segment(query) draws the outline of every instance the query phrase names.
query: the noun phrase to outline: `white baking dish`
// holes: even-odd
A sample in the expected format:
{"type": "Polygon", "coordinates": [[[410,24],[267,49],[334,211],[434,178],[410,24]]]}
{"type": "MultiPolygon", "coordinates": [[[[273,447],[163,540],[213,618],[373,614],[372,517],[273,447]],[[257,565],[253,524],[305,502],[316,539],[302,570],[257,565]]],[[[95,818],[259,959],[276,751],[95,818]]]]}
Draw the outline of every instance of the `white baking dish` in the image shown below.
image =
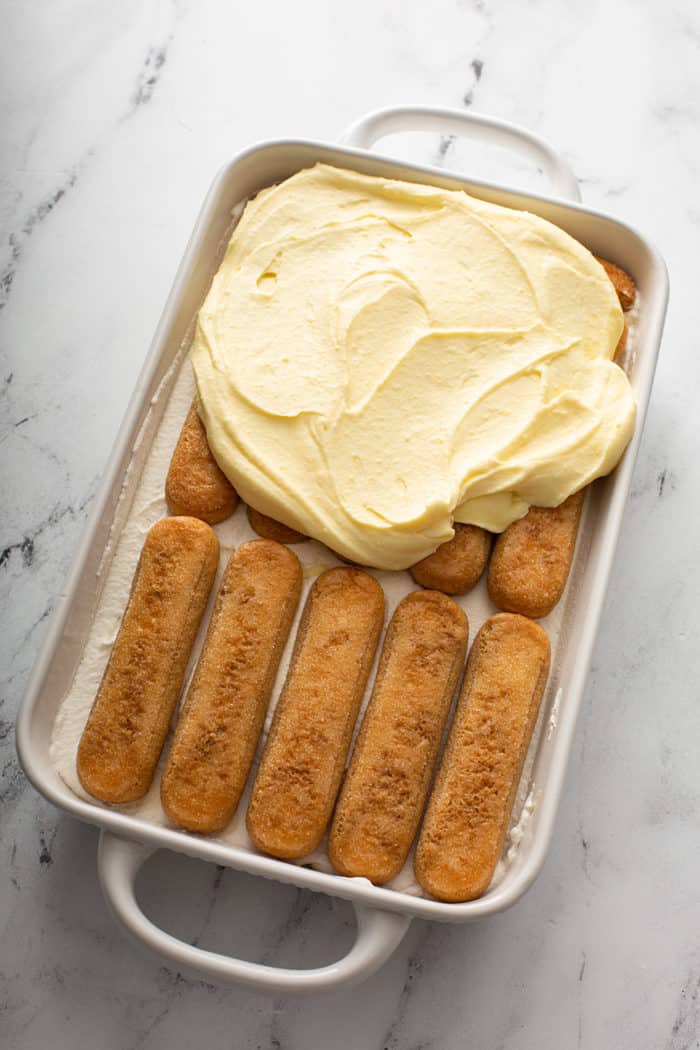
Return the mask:
{"type": "Polygon", "coordinates": [[[545,143],[523,130],[501,122],[456,111],[412,107],[380,111],[361,120],[346,134],[344,147],[305,141],[277,141],[258,145],[237,156],[215,179],[191,238],[113,452],[74,565],[63,592],[56,601],[51,622],[18,716],[17,741],[20,760],[29,779],[45,797],[71,814],[102,827],[98,859],[100,879],[109,905],[130,931],[178,968],[194,970],[209,977],[284,992],[307,992],[360,980],[375,970],[399,944],[413,916],[460,923],[502,911],[522,895],[539,872],[547,850],[648,403],[669,291],[665,265],[656,251],[639,233],[611,218],[560,198],[579,199],[576,181],[566,163],[545,143]],[[639,409],[633,439],[614,474],[593,486],[578,554],[575,598],[563,627],[566,640],[553,667],[548,703],[558,709],[538,741],[531,776],[539,799],[518,854],[502,879],[475,902],[448,904],[281,861],[167,827],[156,826],[134,816],[79,798],[63,783],[49,760],[51,725],[79,661],[96,602],[96,581],[112,530],[120,527],[114,515],[136,441],[158,389],[183,342],[217,268],[235,203],[319,160],[377,175],[460,188],[494,203],[530,210],[559,225],[594,251],[621,264],[636,280],[640,305],[634,333],[634,363],[630,374],[639,409]],[[138,870],[150,854],[161,847],[353,901],[357,914],[357,939],[349,954],[330,966],[309,970],[287,970],[231,958],[185,944],[156,927],[140,910],[133,888],[138,870]],[[525,152],[549,175],[556,198],[520,193],[506,187],[471,181],[438,169],[408,165],[367,151],[380,135],[414,129],[475,136],[525,152]]]}

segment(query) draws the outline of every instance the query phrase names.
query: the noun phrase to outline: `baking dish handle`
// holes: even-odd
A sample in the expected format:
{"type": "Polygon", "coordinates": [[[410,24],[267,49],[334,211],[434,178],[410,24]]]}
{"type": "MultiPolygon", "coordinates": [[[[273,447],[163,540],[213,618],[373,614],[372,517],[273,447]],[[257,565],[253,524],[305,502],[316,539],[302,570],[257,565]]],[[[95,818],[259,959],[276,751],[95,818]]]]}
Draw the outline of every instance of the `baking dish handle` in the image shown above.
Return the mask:
{"type": "Polygon", "coordinates": [[[123,839],[102,830],[98,850],[98,873],[104,896],[114,915],[134,937],[179,970],[195,971],[197,975],[219,983],[235,983],[263,991],[288,994],[307,994],[357,983],[368,977],[382,965],[399,945],[411,921],[407,916],[354,905],[357,925],[356,939],[350,951],[340,960],[322,967],[304,970],[276,967],[235,958],[202,949],[184,942],[156,926],[143,912],[136,898],[135,883],[140,868],[157,848],[123,839]]]}
{"type": "Polygon", "coordinates": [[[389,107],[367,114],[348,128],[341,138],[341,144],[361,149],[369,150],[376,141],[386,135],[410,131],[424,131],[452,135],[458,135],[480,140],[490,144],[514,149],[527,157],[540,167],[550,181],[554,195],[561,198],[579,202],[581,198],[577,180],[570,166],[548,142],[520,126],[485,115],[455,109],[413,105],[389,107]]]}

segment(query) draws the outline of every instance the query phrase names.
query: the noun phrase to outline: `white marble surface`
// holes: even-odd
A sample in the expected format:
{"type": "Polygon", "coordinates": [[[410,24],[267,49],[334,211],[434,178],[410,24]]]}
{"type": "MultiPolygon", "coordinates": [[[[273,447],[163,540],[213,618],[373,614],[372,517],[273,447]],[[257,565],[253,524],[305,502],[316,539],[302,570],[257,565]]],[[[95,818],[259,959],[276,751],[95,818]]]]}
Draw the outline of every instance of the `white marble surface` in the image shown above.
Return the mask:
{"type": "MultiPolygon", "coordinates": [[[[700,305],[697,289],[700,161],[700,12],[693,0],[571,4],[558,0],[435,0],[430,4],[361,0],[341,5],[308,2],[237,5],[221,0],[56,0],[33,3],[2,3],[0,119],[0,444],[1,773],[0,1038],[8,1050],[52,1047],[162,1050],[196,1045],[307,1050],[331,1046],[345,1050],[580,1047],[589,1050],[681,1050],[700,1045],[700,856],[698,830],[700,708],[696,688],[699,494],[697,453],[700,305]],[[259,138],[297,134],[330,139],[366,109],[403,101],[469,106],[523,123],[558,143],[580,176],[585,200],[641,227],[667,256],[671,275],[671,305],[651,409],[553,845],[540,881],[511,912],[466,928],[415,923],[393,959],[367,985],[302,1002],[185,980],[131,945],[106,912],[95,877],[96,831],[57,813],[24,782],[15,758],[13,720],[34,659],[190,228],[214,171],[237,150],[259,138]]],[[[345,905],[191,862],[154,860],[144,880],[145,907],[171,929],[204,944],[279,963],[321,963],[350,942],[352,917],[345,905]]],[[[529,181],[521,166],[433,138],[414,140],[411,155],[529,181]]]]}

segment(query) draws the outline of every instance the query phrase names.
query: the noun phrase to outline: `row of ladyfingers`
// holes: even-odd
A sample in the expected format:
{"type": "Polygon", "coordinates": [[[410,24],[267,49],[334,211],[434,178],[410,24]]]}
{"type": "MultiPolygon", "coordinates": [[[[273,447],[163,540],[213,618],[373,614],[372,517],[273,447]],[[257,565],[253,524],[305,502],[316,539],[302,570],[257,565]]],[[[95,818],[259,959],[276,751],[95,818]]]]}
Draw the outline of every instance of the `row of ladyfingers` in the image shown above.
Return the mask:
{"type": "MultiPolygon", "coordinates": [[[[455,536],[409,570],[418,585],[452,595],[464,595],[475,586],[489,562],[488,579],[489,595],[498,609],[539,619],[551,612],[562,596],[570,571],[584,499],[582,490],[555,508],[532,507],[522,519],[514,523],[497,538],[491,554],[492,536],[482,528],[455,523],[455,536]]],[[[193,404],[187,417],[174,453],[166,482],[166,499],[171,513],[192,515],[213,524],[231,515],[239,502],[237,494],[214,460],[208,445],[205,430],[193,404]]],[[[249,524],[258,535],[285,544],[303,542],[307,536],[248,507],[249,524]]],[[[628,312],[635,300],[635,286],[628,274],[607,260],[599,260],[608,274],[624,310],[628,312]]],[[[626,322],[614,360],[623,367],[627,336],[626,322]]]]}
{"type": "MultiPolygon", "coordinates": [[[[168,507],[177,517],[157,523],[146,540],[119,635],[79,747],[78,772],[87,791],[106,802],[134,801],[148,791],[182,685],[187,662],[215,575],[219,544],[209,526],[234,512],[239,498],[211,455],[203,426],[193,405],[175,449],[166,485],[168,507]]],[[[335,811],[327,850],[334,866],[343,873],[387,882],[403,865],[418,827],[467,639],[466,616],[444,593],[465,593],[479,580],[488,560],[492,537],[474,526],[457,526],[454,539],[410,570],[418,583],[435,590],[412,593],[398,606],[386,635],[374,690],[335,811]]],[[[247,824],[256,846],[279,857],[298,858],[312,851],[324,835],[335,804],[359,706],[378,643],[384,608],[382,589],[368,573],[348,568],[325,572],[311,589],[289,671],[251,797],[247,824]]],[[[235,812],[253,760],[278,665],[299,600],[301,573],[297,558],[278,544],[257,541],[238,548],[225,573],[201,656],[180,717],[162,783],[163,806],[174,821],[191,830],[209,832],[224,828],[235,812]]],[[[547,672],[550,644],[541,628],[517,615],[499,615],[486,622],[472,647],[465,682],[416,850],[415,871],[423,888],[444,900],[470,899],[486,889],[499,854],[547,672]],[[515,716],[505,718],[504,695],[515,716]]],[[[569,572],[583,499],[581,492],[556,509],[534,508],[496,540],[489,570],[489,591],[497,607],[535,617],[545,615],[560,598],[569,572]]],[[[306,537],[248,508],[252,530],[281,543],[298,543],[306,537]]],[[[604,262],[624,309],[631,307],[636,289],[627,274],[604,262]]],[[[615,360],[624,352],[626,325],[615,360]]]]}
{"type": "MultiPolygon", "coordinates": [[[[328,855],[337,872],[383,884],[402,870],[425,808],[442,737],[468,645],[468,618],[453,600],[436,591],[416,591],[399,602],[386,633],[374,686],[345,777],[346,758],[384,623],[384,593],[376,579],[356,567],[340,567],[321,573],[311,589],[303,613],[288,672],[252,788],[247,814],[248,834],[259,849],[278,858],[299,859],[316,850],[330,824],[328,855]]],[[[168,817],[191,832],[214,833],[226,827],[238,807],[260,737],[277,669],[299,600],[302,574],[296,555],[274,541],[258,540],[242,544],[232,555],[222,579],[200,658],[183,704],[161,782],[161,799],[168,817]]],[[[473,645],[459,702],[418,840],[414,866],[420,886],[439,899],[453,901],[476,898],[487,888],[500,855],[524,760],[548,672],[550,643],[541,627],[518,615],[498,614],[486,622],[473,645]]],[[[107,803],[133,802],[143,796],[151,784],[216,570],[218,543],[210,526],[190,517],[173,517],[158,522],[147,535],[121,627],[78,749],[77,771],[89,794],[107,803]]]]}

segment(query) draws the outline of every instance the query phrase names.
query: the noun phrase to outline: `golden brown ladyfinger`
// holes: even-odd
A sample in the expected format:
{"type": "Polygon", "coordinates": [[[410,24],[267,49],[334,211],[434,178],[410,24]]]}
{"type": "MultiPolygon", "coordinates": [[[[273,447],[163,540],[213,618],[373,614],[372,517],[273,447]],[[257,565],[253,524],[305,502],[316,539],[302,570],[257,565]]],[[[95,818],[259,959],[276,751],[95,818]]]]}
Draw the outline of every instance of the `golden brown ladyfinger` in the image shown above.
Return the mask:
{"type": "Polygon", "coordinates": [[[108,664],[78,747],[77,770],[83,788],[102,802],[121,803],[137,800],[148,791],[181,689],[190,654],[216,573],[220,545],[211,527],[191,516],[160,519],[148,532],[133,581],[130,596],[108,664]]]}
{"type": "Polygon", "coordinates": [[[165,487],[166,500],[170,514],[194,516],[213,525],[232,515],[238,503],[237,493],[217,464],[210,450],[204,426],[193,402],[184,423],[171,460],[165,487]]]}
{"type": "Polygon", "coordinates": [[[596,257],[598,262],[603,266],[617,294],[621,306],[624,311],[628,311],[634,304],[636,296],[636,290],[634,282],[628,273],[615,264],[602,258],[596,257]]]}
{"type": "Polygon", "coordinates": [[[313,851],[322,839],[336,799],[357,715],[376,651],[384,614],[384,593],[375,579],[361,570],[342,566],[322,573],[310,591],[295,644],[287,679],[278,703],[252,791],[247,816],[248,833],[261,851],[283,858],[300,858],[313,851]]]}
{"type": "Polygon", "coordinates": [[[254,757],[278,666],[299,601],[302,573],[298,558],[284,546],[265,539],[243,543],[232,555],[223,576],[201,655],[180,716],[161,784],[161,801],[169,818],[192,832],[211,833],[224,829],[234,815],[254,757]]]}
{"type": "Polygon", "coordinates": [[[446,594],[461,595],[471,590],[479,580],[486,566],[491,546],[491,536],[487,531],[479,527],[454,522],[455,534],[453,538],[440,546],[435,552],[417,563],[409,570],[416,583],[424,587],[441,591],[446,594]]]}
{"type": "Polygon", "coordinates": [[[408,595],[399,603],[387,631],[373,692],[358,736],[333,819],[328,844],[328,856],[336,870],[345,875],[365,877],[380,885],[401,871],[409,852],[420,820],[450,705],[463,666],[468,634],[467,617],[453,600],[436,591],[419,591],[408,595]]]}
{"type": "Polygon", "coordinates": [[[550,647],[546,632],[531,620],[511,614],[498,614],[487,620],[476,637],[469,658],[463,687],[418,841],[414,864],[415,876],[424,890],[441,900],[454,902],[474,899],[482,895],[488,887],[501,854],[525,758],[535,724],[549,669],[550,647]]]}
{"type": "Polygon", "coordinates": [[[294,544],[308,541],[309,537],[298,531],[248,506],[247,515],[250,526],[261,537],[283,544],[294,544]]]}
{"type": "MultiPolygon", "coordinates": [[[[547,615],[561,599],[571,567],[585,493],[582,489],[555,508],[531,508],[525,516],[508,527],[495,543],[488,574],[488,588],[492,601],[501,609],[537,618],[547,615]]],[[[598,259],[610,278],[624,310],[629,310],[634,302],[636,292],[633,280],[620,268],[606,260],[598,259]]],[[[626,320],[612,360],[625,370],[628,326],[626,320]]]]}
{"type": "Polygon", "coordinates": [[[499,536],[495,544],[488,572],[488,588],[491,599],[499,609],[535,618],[546,616],[561,598],[568,578],[575,547],[578,528],[585,492],[580,491],[555,508],[531,507],[525,516],[512,524],[499,536]]]}

